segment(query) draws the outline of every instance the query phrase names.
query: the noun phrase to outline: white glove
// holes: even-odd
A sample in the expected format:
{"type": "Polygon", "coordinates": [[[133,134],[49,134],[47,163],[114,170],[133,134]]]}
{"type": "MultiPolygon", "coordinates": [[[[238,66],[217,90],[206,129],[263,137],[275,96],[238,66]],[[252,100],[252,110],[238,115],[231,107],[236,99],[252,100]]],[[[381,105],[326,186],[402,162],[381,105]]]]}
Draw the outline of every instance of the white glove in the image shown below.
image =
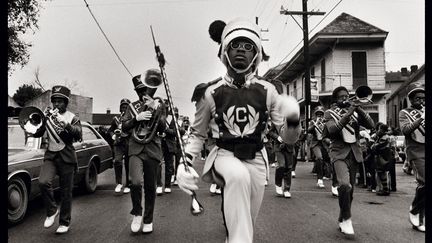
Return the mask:
{"type": "Polygon", "coordinates": [[[423,112],[423,114],[421,116],[422,119],[425,120],[425,112],[423,112]]]}
{"type": "Polygon", "coordinates": [[[68,123],[64,116],[63,116],[59,114],[56,115],[56,120],[60,123],[62,127],[65,127],[68,123]]]}
{"type": "Polygon", "coordinates": [[[287,121],[292,122],[298,122],[300,117],[300,108],[298,103],[296,99],[292,96],[284,95],[280,95],[278,99],[277,105],[278,111],[279,109],[280,113],[287,121]]]}
{"type": "Polygon", "coordinates": [[[176,178],[177,178],[178,186],[189,195],[193,195],[192,190],[198,190],[198,184],[197,186],[199,176],[192,166],[188,167],[189,171],[190,172],[186,171],[184,163],[180,163],[177,169],[177,173],[176,178]]]}
{"type": "Polygon", "coordinates": [[[116,135],[112,135],[112,140],[115,140],[116,139],[116,135]]]}
{"type": "Polygon", "coordinates": [[[136,119],[137,121],[150,120],[150,119],[152,116],[152,115],[151,111],[142,111],[144,112],[140,112],[136,117],[136,119]]]}

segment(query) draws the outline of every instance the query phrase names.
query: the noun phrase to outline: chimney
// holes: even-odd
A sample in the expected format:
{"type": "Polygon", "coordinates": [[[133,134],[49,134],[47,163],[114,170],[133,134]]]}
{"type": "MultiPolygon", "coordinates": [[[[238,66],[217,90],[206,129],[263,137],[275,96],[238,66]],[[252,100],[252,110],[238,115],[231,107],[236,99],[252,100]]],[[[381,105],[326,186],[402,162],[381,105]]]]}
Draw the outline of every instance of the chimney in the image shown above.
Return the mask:
{"type": "Polygon", "coordinates": [[[402,67],[404,68],[401,68],[401,75],[404,76],[409,76],[409,75],[408,71],[406,67],[402,67]]]}
{"type": "Polygon", "coordinates": [[[418,69],[418,66],[416,65],[412,65],[410,66],[411,74],[415,73],[418,69]]]}
{"type": "Polygon", "coordinates": [[[107,114],[111,114],[111,112],[110,108],[107,108],[106,113],[107,114]]]}

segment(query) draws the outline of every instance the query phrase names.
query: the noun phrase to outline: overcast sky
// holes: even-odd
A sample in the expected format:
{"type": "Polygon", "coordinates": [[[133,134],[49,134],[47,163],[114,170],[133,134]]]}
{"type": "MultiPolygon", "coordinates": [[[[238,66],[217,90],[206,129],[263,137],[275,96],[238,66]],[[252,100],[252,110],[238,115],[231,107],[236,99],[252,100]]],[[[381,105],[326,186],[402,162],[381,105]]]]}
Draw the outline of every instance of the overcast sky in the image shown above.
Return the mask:
{"type": "MultiPolygon", "coordinates": [[[[278,13],[282,4],[288,10],[302,10],[301,0],[121,0],[87,0],[93,13],[104,31],[129,70],[134,75],[142,73],[148,68],[158,68],[151,37],[150,24],[153,27],[157,41],[167,61],[166,72],[175,105],[179,107],[180,114],[192,116],[195,108],[190,99],[194,87],[201,82],[208,82],[224,74],[226,70],[217,57],[218,45],[208,37],[208,25],[217,18],[227,22],[236,17],[246,17],[255,22],[255,16],[259,16],[259,26],[269,32],[262,32],[262,37],[270,40],[263,42],[264,49],[270,57],[270,61],[261,63],[259,73],[264,74],[268,69],[288,60],[301,48],[302,44],[297,46],[302,40],[302,31],[291,17],[278,13]]],[[[119,102],[122,98],[137,99],[130,75],[119,61],[98,28],[83,0],[52,0],[43,4],[44,8],[40,11],[39,28],[35,33],[24,37],[32,42],[29,62],[23,69],[17,68],[8,79],[8,94],[13,95],[18,87],[26,83],[33,83],[35,70],[39,67],[41,83],[49,90],[55,84],[69,83],[75,85],[72,93],[93,97],[93,113],[104,113],[108,107],[114,112],[118,112],[119,102]]],[[[308,10],[328,12],[325,16],[313,16],[309,18],[309,29],[316,27],[310,38],[343,12],[347,13],[381,29],[389,33],[385,42],[386,71],[396,71],[403,67],[425,64],[425,13],[423,0],[341,0],[308,0],[308,10]]],[[[162,87],[157,94],[165,98],[162,87]]],[[[295,16],[296,20],[301,24],[301,17],[295,16]]]]}

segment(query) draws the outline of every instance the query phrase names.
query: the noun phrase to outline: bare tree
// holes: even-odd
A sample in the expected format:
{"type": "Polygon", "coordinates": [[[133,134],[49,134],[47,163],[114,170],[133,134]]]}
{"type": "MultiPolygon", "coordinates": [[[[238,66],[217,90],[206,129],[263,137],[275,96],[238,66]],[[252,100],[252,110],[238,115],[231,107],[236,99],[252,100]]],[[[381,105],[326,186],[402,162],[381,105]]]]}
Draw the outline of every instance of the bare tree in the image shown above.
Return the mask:
{"type": "Polygon", "coordinates": [[[34,72],[35,77],[34,81],[38,87],[39,86],[43,91],[44,93],[46,90],[43,86],[39,78],[40,72],[40,67],[38,66],[34,72]]]}

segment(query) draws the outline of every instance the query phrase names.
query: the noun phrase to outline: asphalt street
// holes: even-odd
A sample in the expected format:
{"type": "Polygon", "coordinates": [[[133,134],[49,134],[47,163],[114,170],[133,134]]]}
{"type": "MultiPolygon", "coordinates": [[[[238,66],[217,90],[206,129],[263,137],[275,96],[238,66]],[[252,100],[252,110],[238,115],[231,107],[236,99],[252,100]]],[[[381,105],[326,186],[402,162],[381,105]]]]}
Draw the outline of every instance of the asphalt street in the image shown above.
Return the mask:
{"type": "MultiPolygon", "coordinates": [[[[291,198],[276,197],[274,183],[274,168],[270,168],[270,178],[255,229],[254,242],[260,243],[297,242],[401,242],[425,242],[425,234],[412,229],[408,220],[408,209],[414,195],[416,185],[414,176],[405,175],[402,171],[401,164],[397,164],[397,191],[386,197],[381,197],[356,186],[352,208],[352,218],[355,234],[355,238],[347,238],[339,232],[337,220],[339,211],[338,200],[330,194],[331,181],[325,180],[325,189],[317,188],[315,176],[311,172],[313,164],[299,161],[296,172],[297,176],[292,181],[291,198]]],[[[131,201],[129,193],[119,196],[114,195],[114,171],[110,169],[99,175],[98,190],[92,194],[85,194],[75,191],[73,200],[72,221],[69,233],[56,236],[55,231],[58,225],[58,221],[49,229],[42,228],[45,215],[42,200],[39,198],[32,201],[23,223],[8,228],[8,242],[77,242],[81,243],[148,242],[184,243],[195,242],[224,242],[225,230],[221,213],[221,197],[211,195],[208,190],[210,185],[201,181],[200,188],[197,192],[199,199],[206,211],[200,216],[192,216],[189,211],[190,198],[176,186],[171,193],[157,197],[154,215],[154,232],[150,234],[132,234],[130,230],[131,216],[131,201]]],[[[195,166],[198,172],[202,171],[203,161],[198,161],[195,166]]]]}

